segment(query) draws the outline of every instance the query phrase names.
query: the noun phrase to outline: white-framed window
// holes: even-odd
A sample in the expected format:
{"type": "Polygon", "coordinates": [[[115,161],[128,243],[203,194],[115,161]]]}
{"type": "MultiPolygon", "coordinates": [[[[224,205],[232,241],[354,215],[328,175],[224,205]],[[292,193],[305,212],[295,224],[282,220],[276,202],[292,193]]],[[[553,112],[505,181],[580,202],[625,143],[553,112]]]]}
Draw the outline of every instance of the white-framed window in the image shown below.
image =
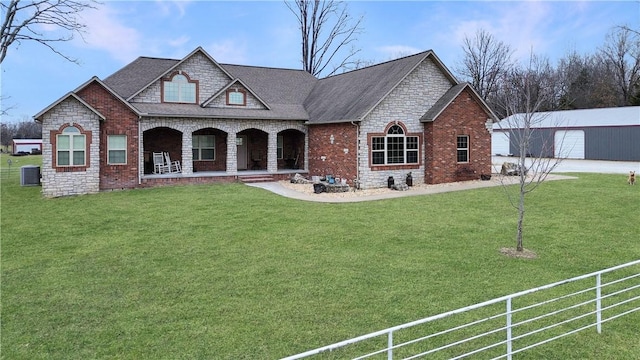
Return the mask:
{"type": "Polygon", "coordinates": [[[402,127],[398,125],[393,125],[388,130],[386,136],[371,137],[371,153],[373,165],[387,165],[414,164],[418,164],[419,138],[416,136],[406,136],[402,127]]]}
{"type": "Polygon", "coordinates": [[[61,134],[57,135],[56,143],[57,155],[56,153],[57,166],[84,166],[86,162],[85,156],[86,152],[86,136],[80,132],[78,128],[71,126],[64,129],[61,134]]]}
{"type": "Polygon", "coordinates": [[[107,160],[108,164],[112,165],[127,164],[127,139],[126,135],[108,135],[107,139],[108,155],[107,160]]]}
{"type": "Polygon", "coordinates": [[[460,163],[465,163],[469,162],[469,136],[465,135],[461,135],[457,136],[456,144],[457,150],[457,162],[460,163]]]}
{"type": "Polygon", "coordinates": [[[246,96],[245,91],[236,89],[231,89],[227,91],[227,105],[244,106],[246,105],[246,96]]]}
{"type": "Polygon", "coordinates": [[[186,75],[180,74],[176,74],[169,80],[163,81],[163,101],[166,102],[191,103],[196,103],[196,82],[190,82],[186,75]]]}
{"type": "Polygon", "coordinates": [[[284,149],[283,142],[283,136],[279,135],[277,137],[277,159],[283,159],[283,147],[284,149]]]}
{"type": "Polygon", "coordinates": [[[192,146],[193,160],[215,160],[215,135],[194,135],[192,141],[192,146]]]}

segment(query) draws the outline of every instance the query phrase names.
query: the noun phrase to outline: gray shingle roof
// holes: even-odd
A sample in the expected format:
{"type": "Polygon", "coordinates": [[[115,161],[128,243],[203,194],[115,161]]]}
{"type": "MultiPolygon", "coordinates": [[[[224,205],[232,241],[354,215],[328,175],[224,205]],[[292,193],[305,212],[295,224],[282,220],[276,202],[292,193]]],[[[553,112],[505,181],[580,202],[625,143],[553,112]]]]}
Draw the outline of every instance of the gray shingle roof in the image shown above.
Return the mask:
{"type": "Polygon", "coordinates": [[[310,74],[302,70],[283,69],[225,64],[219,64],[232,75],[240,79],[265,101],[270,104],[297,104],[302,105],[305,99],[318,80],[310,74]]]}
{"type": "MultiPolygon", "coordinates": [[[[433,58],[453,84],[458,83],[431,50],[413,55],[322,79],[318,79],[305,71],[299,70],[227,64],[218,64],[225,71],[248,86],[252,92],[268,105],[268,110],[245,109],[241,108],[207,108],[196,105],[180,104],[149,104],[131,103],[140,113],[161,116],[268,119],[308,120],[310,124],[318,124],[351,121],[359,121],[381,101],[414,69],[428,57],[433,58]]],[[[140,57],[105,79],[104,83],[125,100],[129,98],[184,60],[140,57]]],[[[464,88],[456,84],[424,117],[439,114],[438,108],[445,106],[464,88]]],[[[199,48],[195,51],[205,51],[199,48]]]]}
{"type": "Polygon", "coordinates": [[[104,83],[124,99],[127,99],[147,85],[155,79],[159,77],[179,62],[179,60],[144,57],[140,57],[113,74],[104,79],[104,83]]]}
{"type": "Polygon", "coordinates": [[[309,113],[311,123],[325,123],[349,121],[359,121],[365,115],[425,58],[432,52],[427,51],[418,54],[387,62],[322,79],[316,85],[304,104],[309,113]]]}

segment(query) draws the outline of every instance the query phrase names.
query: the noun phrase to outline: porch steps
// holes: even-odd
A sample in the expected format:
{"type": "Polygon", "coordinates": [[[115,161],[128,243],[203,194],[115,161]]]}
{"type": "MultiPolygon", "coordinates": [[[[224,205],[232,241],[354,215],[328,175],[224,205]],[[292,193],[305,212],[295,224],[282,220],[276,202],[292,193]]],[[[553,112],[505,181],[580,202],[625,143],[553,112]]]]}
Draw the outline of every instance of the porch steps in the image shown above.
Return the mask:
{"type": "Polygon", "coordinates": [[[246,183],[272,182],[277,180],[271,175],[265,174],[261,174],[259,175],[246,175],[240,176],[238,177],[241,182],[246,183]]]}

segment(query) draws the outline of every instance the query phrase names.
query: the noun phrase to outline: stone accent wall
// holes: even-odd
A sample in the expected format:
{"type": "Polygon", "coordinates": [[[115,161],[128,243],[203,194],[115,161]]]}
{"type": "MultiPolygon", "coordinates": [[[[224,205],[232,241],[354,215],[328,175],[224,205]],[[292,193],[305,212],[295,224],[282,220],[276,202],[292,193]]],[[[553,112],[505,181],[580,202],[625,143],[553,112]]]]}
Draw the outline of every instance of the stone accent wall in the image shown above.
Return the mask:
{"type": "Polygon", "coordinates": [[[98,158],[93,158],[92,162],[99,162],[100,170],[100,190],[135,188],[138,184],[138,121],[138,117],[133,111],[94,81],[76,94],[107,118],[100,123],[99,142],[101,144],[98,158]],[[127,151],[126,164],[108,165],[108,135],[126,135],[127,143],[127,151]]]}
{"type": "MultiPolygon", "coordinates": [[[[182,71],[188,75],[190,79],[199,81],[199,97],[198,102],[202,103],[219,91],[231,81],[231,78],[222,70],[201,53],[197,52],[191,57],[187,59],[174,70],[177,71],[182,71]]],[[[157,103],[161,103],[161,83],[162,79],[160,79],[132,99],[132,102],[157,103]]]]}
{"type": "Polygon", "coordinates": [[[485,126],[488,116],[471,95],[468,89],[461,93],[436,120],[425,124],[426,153],[425,182],[432,184],[479,179],[481,174],[491,174],[491,135],[485,126]],[[469,162],[457,164],[457,146],[456,141],[458,135],[469,135],[469,162]]]}
{"type": "Polygon", "coordinates": [[[246,104],[245,106],[227,105],[227,98],[226,91],[220,94],[207,105],[207,107],[218,108],[226,108],[230,107],[233,108],[256,109],[266,109],[266,107],[250,92],[245,88],[239,84],[236,84],[230,87],[230,89],[234,89],[243,90],[245,94],[246,104]]]}
{"type": "Polygon", "coordinates": [[[410,133],[422,133],[425,129],[420,119],[453,85],[443,74],[436,64],[429,58],[424,61],[408,76],[362,121],[359,140],[361,158],[359,162],[359,173],[362,188],[373,188],[386,187],[388,177],[393,176],[395,180],[403,182],[408,172],[412,172],[414,185],[425,182],[423,176],[425,167],[424,160],[424,139],[419,153],[423,155],[420,164],[413,166],[405,165],[394,168],[389,165],[382,170],[372,169],[369,165],[369,147],[367,141],[367,133],[382,133],[389,123],[397,121],[402,122],[410,133]]]}
{"type": "Polygon", "coordinates": [[[314,125],[309,127],[309,142],[311,145],[309,151],[309,175],[323,176],[328,174],[347,179],[349,185],[353,185],[357,175],[356,171],[357,167],[357,154],[358,126],[350,123],[338,123],[336,124],[314,125]],[[333,135],[333,143],[330,142],[333,135]]]}
{"type": "Polygon", "coordinates": [[[70,96],[41,116],[43,139],[42,167],[41,171],[42,181],[42,192],[45,197],[57,197],[62,196],[95,193],[99,191],[100,177],[100,163],[99,159],[100,147],[100,117],[76,99],[70,96]],[[53,145],[57,139],[51,132],[56,132],[66,125],[77,125],[90,134],[91,141],[86,159],[89,166],[81,171],[58,171],[54,163],[53,145]]]}
{"type": "MultiPolygon", "coordinates": [[[[237,175],[237,149],[235,141],[236,135],[243,130],[252,129],[258,129],[268,134],[268,153],[266,167],[268,172],[273,173],[277,172],[277,134],[284,130],[291,129],[300,131],[304,134],[308,133],[306,125],[302,122],[289,121],[251,120],[225,119],[171,118],[164,118],[150,117],[141,119],[140,126],[142,132],[158,127],[166,127],[182,132],[182,159],[171,159],[181,161],[183,174],[188,175],[193,174],[192,141],[192,135],[194,131],[207,128],[211,128],[221,130],[227,134],[227,157],[226,162],[228,175],[237,175]]],[[[305,145],[305,154],[304,159],[308,159],[308,141],[305,145]]],[[[144,161],[141,152],[139,161],[144,161]]],[[[143,169],[140,169],[140,176],[143,176],[143,169]]],[[[144,147],[141,142],[140,148],[144,147]]]]}

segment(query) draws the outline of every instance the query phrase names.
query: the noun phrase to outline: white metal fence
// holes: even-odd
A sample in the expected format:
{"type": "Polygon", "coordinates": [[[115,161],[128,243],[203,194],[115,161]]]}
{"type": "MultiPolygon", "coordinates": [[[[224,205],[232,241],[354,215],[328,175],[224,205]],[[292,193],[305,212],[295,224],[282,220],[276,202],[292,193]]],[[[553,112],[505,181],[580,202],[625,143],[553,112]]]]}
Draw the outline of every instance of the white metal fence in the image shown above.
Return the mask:
{"type": "Polygon", "coordinates": [[[599,334],[602,330],[602,324],[633,312],[640,310],[640,259],[607,269],[520,292],[357,337],[288,357],[282,360],[301,359],[320,354],[339,359],[395,358],[412,359],[433,355],[439,358],[458,359],[479,356],[484,359],[511,359],[513,355],[560,338],[595,326],[599,334]]]}

